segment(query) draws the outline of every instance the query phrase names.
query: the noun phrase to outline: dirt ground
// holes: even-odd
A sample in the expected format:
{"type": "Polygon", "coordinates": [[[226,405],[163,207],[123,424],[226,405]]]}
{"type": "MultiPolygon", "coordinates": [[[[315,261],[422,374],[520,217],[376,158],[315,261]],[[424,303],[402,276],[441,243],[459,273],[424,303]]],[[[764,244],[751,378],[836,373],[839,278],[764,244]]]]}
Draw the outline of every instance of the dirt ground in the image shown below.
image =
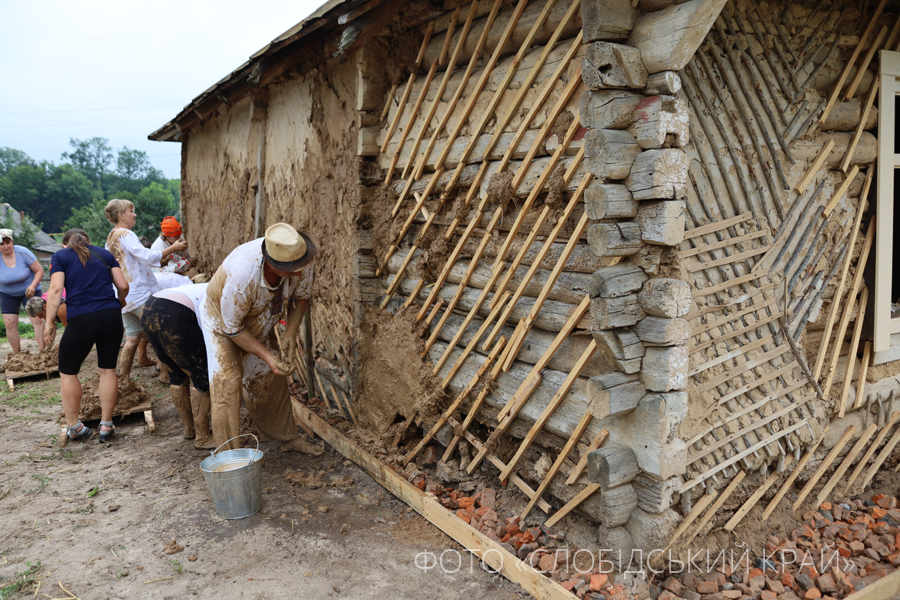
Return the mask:
{"type": "MultiPolygon", "coordinates": [[[[118,441],[105,447],[95,439],[58,449],[59,379],[34,378],[16,383],[16,391],[0,393],[0,565],[1,597],[40,597],[92,599],[213,597],[227,599],[322,597],[367,598],[371,597],[464,599],[476,598],[509,599],[527,596],[519,587],[469,561],[462,548],[374,482],[366,473],[328,447],[320,458],[278,451],[279,442],[262,442],[264,501],[259,514],[230,522],[217,516],[198,464],[208,454],[181,437],[182,428],[166,387],[154,378],[155,369],[134,369],[133,374],[150,392],[158,431],[150,435],[140,414],[116,419],[118,441]],[[439,553],[453,549],[463,556],[463,566],[456,574],[422,570],[415,565],[420,552],[439,553]],[[34,582],[8,594],[29,568],[34,582]],[[171,555],[163,552],[173,539],[184,549],[171,555]]],[[[97,369],[90,361],[81,372],[85,378],[97,369]]],[[[22,346],[31,350],[35,341],[27,339],[22,346]]],[[[10,351],[0,346],[0,361],[10,351]]]]}

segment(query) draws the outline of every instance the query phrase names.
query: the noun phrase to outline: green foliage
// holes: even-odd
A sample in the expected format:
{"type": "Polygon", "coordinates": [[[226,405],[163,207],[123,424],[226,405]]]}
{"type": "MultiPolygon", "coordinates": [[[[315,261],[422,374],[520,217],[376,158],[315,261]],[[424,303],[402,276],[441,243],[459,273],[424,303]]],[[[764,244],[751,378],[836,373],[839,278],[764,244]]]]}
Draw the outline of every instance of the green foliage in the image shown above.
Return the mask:
{"type": "Polygon", "coordinates": [[[30,561],[26,563],[27,569],[9,580],[3,581],[4,585],[0,590],[0,600],[6,600],[14,598],[26,589],[30,591],[34,586],[36,582],[36,576],[41,567],[41,562],[37,561],[33,565],[30,561]]]}
{"type": "Polygon", "coordinates": [[[99,185],[103,177],[108,171],[113,158],[113,153],[107,138],[95,137],[90,139],[80,140],[71,137],[68,144],[73,148],[72,152],[62,153],[62,159],[70,162],[72,166],[81,173],[94,184],[99,185]]]}
{"type": "Polygon", "coordinates": [[[72,215],[62,226],[62,231],[66,231],[73,228],[81,228],[87,233],[92,244],[100,246],[104,246],[106,238],[111,228],[109,221],[105,217],[104,211],[107,201],[101,198],[97,198],[91,203],[87,205],[73,210],[72,215]]]}
{"type": "Polygon", "coordinates": [[[32,159],[23,151],[3,146],[0,150],[0,177],[5,176],[11,169],[21,166],[35,166],[36,162],[32,159]]]}
{"type": "Polygon", "coordinates": [[[69,164],[55,165],[48,162],[43,162],[38,165],[21,165],[12,169],[0,178],[0,199],[18,210],[25,212],[33,222],[42,224],[52,231],[61,227],[66,215],[75,209],[90,203],[94,194],[94,188],[86,177],[69,164]]]}
{"type": "Polygon", "coordinates": [[[172,565],[173,569],[173,573],[177,576],[177,575],[181,575],[183,571],[183,567],[180,562],[176,559],[171,559],[170,561],[172,565]]]}
{"type": "MultiPolygon", "coordinates": [[[[178,205],[170,189],[158,183],[152,183],[135,195],[125,190],[116,192],[109,197],[131,200],[134,204],[137,218],[133,231],[139,236],[145,236],[152,240],[158,237],[160,224],[166,216],[175,215],[179,210],[178,205]]],[[[92,204],[75,210],[70,218],[64,224],[64,230],[77,227],[84,229],[94,245],[103,246],[111,227],[105,216],[106,200],[95,200],[92,204]]]]}
{"type": "MultiPolygon", "coordinates": [[[[26,220],[22,220],[20,230],[15,234],[14,243],[17,245],[32,249],[35,243],[35,235],[38,229],[26,220]]],[[[0,220],[0,228],[11,229],[16,229],[11,212],[7,211],[6,216],[0,220]]]]}
{"type": "Polygon", "coordinates": [[[102,489],[98,486],[93,486],[92,489],[87,492],[87,496],[88,498],[92,498],[99,494],[101,490],[102,489]]]}
{"type": "MultiPolygon", "coordinates": [[[[21,338],[32,338],[34,335],[33,327],[30,322],[24,322],[20,320],[17,327],[21,338]]],[[[4,322],[0,318],[0,343],[5,343],[7,340],[7,330],[4,322]]]]}

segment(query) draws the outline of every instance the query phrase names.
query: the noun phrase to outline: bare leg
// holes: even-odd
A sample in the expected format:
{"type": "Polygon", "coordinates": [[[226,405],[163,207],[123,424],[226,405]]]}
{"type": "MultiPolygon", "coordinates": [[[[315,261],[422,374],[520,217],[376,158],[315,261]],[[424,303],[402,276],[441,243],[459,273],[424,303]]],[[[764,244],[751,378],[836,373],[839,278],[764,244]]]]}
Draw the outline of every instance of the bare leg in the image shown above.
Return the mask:
{"type": "Polygon", "coordinates": [[[190,389],[188,385],[179,386],[171,385],[170,390],[171,397],[181,419],[184,429],[184,439],[191,439],[195,438],[195,426],[191,407],[190,396],[190,389]]]}
{"type": "Polygon", "coordinates": [[[127,337],[125,344],[119,355],[119,372],[122,377],[126,379],[130,378],[133,361],[139,342],[139,336],[135,336],[133,337],[127,337]]]}
{"type": "Polygon", "coordinates": [[[98,391],[101,408],[101,420],[106,421],[111,421],[117,400],[118,388],[118,382],[115,369],[98,369],[99,373],[99,382],[98,391]]]}
{"type": "Polygon", "coordinates": [[[20,352],[20,342],[18,328],[18,314],[3,314],[3,319],[7,333],[7,337],[14,353],[20,352]]]}
{"type": "Polygon", "coordinates": [[[202,449],[211,448],[215,447],[210,429],[209,421],[210,417],[210,394],[202,392],[194,388],[191,394],[193,408],[196,437],[194,443],[195,448],[202,449]]]}
{"type": "Polygon", "coordinates": [[[31,318],[30,316],[30,320],[33,326],[34,331],[36,340],[38,344],[39,350],[42,351],[45,349],[44,335],[44,328],[45,324],[43,319],[38,317],[31,318]]]}
{"type": "Polygon", "coordinates": [[[62,403],[67,425],[73,428],[79,421],[78,417],[82,396],[82,387],[77,375],[60,374],[62,403]]]}

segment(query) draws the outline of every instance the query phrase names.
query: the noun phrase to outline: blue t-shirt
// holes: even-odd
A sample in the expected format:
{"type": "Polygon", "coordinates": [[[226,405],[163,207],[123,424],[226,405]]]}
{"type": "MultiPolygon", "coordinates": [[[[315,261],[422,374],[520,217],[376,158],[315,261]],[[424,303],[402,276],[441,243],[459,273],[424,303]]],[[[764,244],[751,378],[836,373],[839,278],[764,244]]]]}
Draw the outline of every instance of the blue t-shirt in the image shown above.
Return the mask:
{"type": "Polygon", "coordinates": [[[64,286],[66,291],[67,319],[71,319],[85,314],[111,308],[120,309],[120,303],[116,297],[111,274],[107,268],[120,266],[112,254],[103,248],[92,246],[87,246],[93,253],[102,256],[106,262],[106,266],[93,254],[85,267],[74,250],[67,248],[58,251],[51,257],[51,273],[63,272],[65,276],[64,286]]]}
{"type": "Polygon", "coordinates": [[[14,269],[6,266],[5,262],[0,261],[0,291],[8,295],[16,297],[24,296],[28,287],[31,283],[34,277],[34,273],[30,267],[37,259],[31,251],[24,247],[18,245],[14,245],[14,252],[16,261],[14,269]]]}

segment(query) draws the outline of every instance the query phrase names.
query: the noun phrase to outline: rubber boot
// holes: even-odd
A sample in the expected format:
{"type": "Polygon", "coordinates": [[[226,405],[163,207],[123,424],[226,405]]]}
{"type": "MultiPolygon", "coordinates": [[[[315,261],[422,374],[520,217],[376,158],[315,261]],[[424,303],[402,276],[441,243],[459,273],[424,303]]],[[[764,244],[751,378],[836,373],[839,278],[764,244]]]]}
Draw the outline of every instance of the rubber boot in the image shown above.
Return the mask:
{"type": "Polygon", "coordinates": [[[210,414],[211,404],[209,392],[204,393],[194,388],[191,393],[191,397],[193,408],[196,437],[194,443],[195,448],[202,449],[207,449],[215,447],[210,427],[210,414]]]}
{"type": "Polygon", "coordinates": [[[135,354],[137,350],[137,344],[130,345],[126,339],[126,343],[119,353],[119,362],[118,366],[119,376],[124,379],[129,379],[135,354]]]}
{"type": "Polygon", "coordinates": [[[193,415],[191,408],[190,397],[190,388],[186,385],[184,386],[170,386],[171,398],[180,416],[184,429],[184,439],[195,439],[195,429],[193,415]]]}

